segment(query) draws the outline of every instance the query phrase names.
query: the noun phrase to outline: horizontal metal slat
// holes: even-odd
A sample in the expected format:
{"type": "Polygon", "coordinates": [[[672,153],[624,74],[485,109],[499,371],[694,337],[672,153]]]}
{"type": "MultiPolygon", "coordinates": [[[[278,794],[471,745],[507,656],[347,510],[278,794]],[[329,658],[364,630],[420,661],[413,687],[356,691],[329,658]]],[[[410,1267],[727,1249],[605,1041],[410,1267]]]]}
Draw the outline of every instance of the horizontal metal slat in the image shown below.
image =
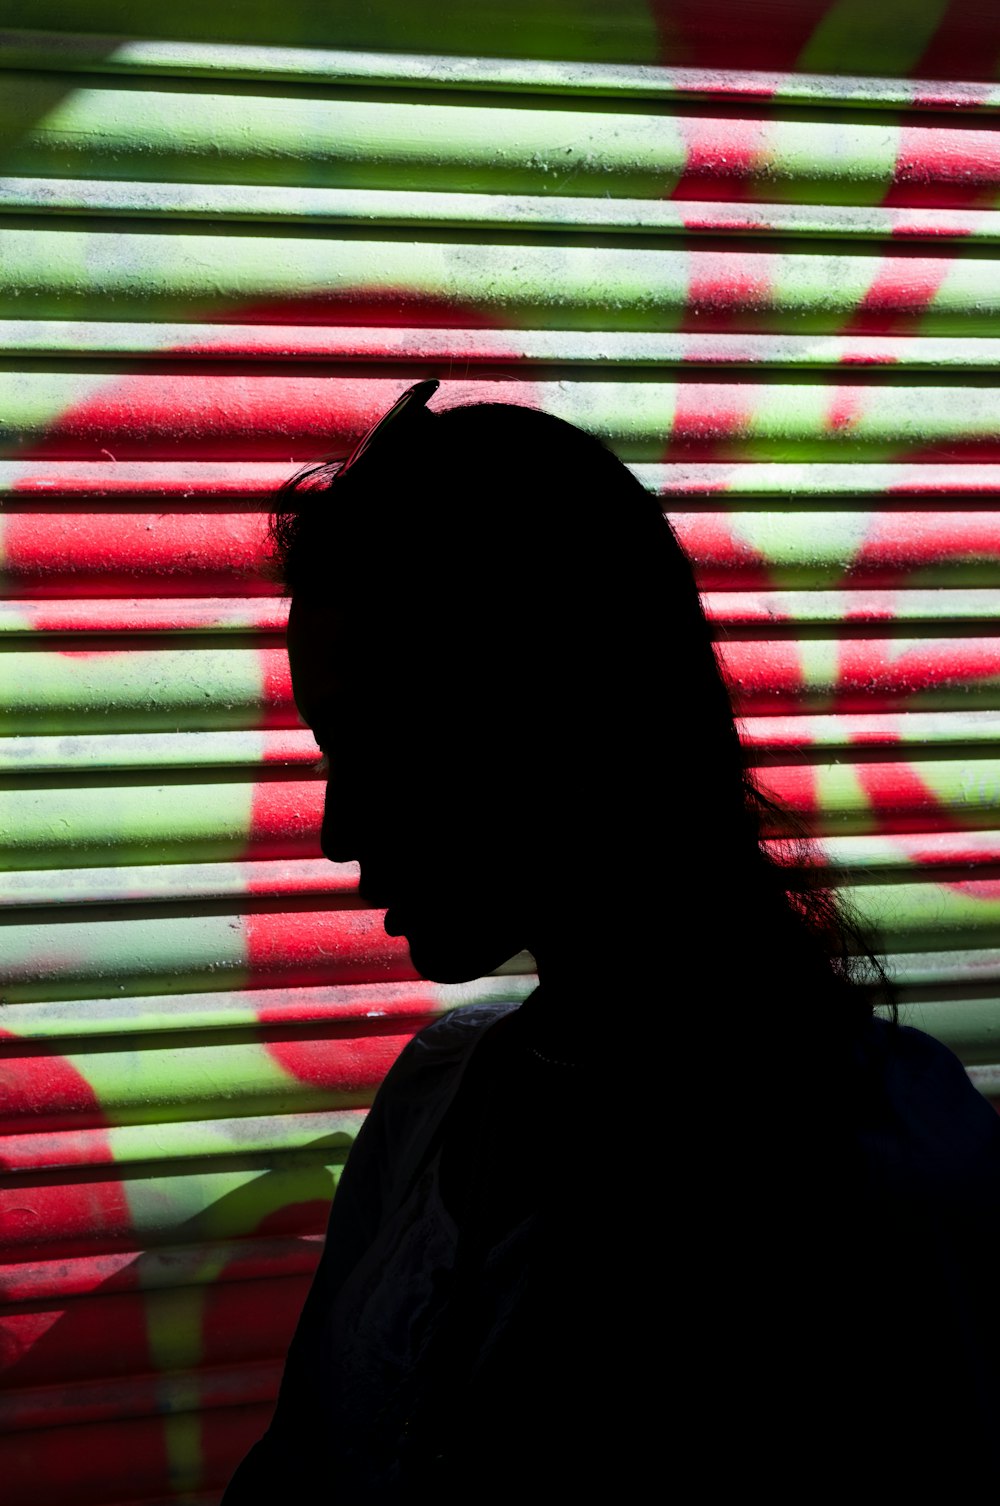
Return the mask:
{"type": "MultiPolygon", "coordinates": [[[[141,1036],[123,1036],[117,1051],[95,1038],[62,1055],[41,1044],[15,1050],[9,1041],[3,1071],[8,1091],[0,1116],[5,1136],[80,1130],[108,1125],[140,1125],[217,1118],[299,1115],[367,1107],[399,1051],[426,1020],[353,1021],[297,1031],[294,1027],[258,1025],[248,1005],[243,1025],[201,1035],[191,1042],[162,1035],[145,1045],[141,1036]]],[[[345,1152],[324,1149],[319,1151],[285,1151],[280,1159],[282,1167],[304,1165],[318,1156],[341,1161],[345,1152]]],[[[33,1214],[9,1229],[9,1240],[32,1239],[38,1220],[33,1214]]],[[[267,1151],[255,1161],[250,1147],[241,1158],[245,1166],[265,1167],[267,1151]]],[[[216,1175],[216,1171],[191,1172],[191,1186],[216,1175]]],[[[221,1235],[221,1226],[201,1233],[221,1235]]]]}
{"type": "MultiPolygon", "coordinates": [[[[988,623],[1000,618],[1000,590],[932,588],[898,589],[783,591],[774,590],[702,592],[702,602],[707,618],[723,635],[732,628],[778,630],[787,625],[862,627],[901,624],[909,626],[988,623]]],[[[7,639],[40,635],[118,635],[133,639],[137,634],[272,635],[285,631],[288,601],[271,597],[219,598],[174,598],[97,598],[0,601],[0,635],[7,639]]],[[[0,750],[0,766],[18,756],[16,749],[8,749],[6,757],[0,750]]]]}
{"type": "Polygon", "coordinates": [[[994,497],[1000,489],[1000,466],[987,463],[944,463],[922,456],[892,463],[827,461],[782,463],[749,460],[740,463],[684,462],[657,465],[642,463],[629,465],[632,472],[656,495],[692,502],[721,494],[735,499],[772,498],[826,503],[838,499],[877,497],[898,507],[908,498],[915,500],[964,500],[967,506],[994,497]]]}
{"type": "MultiPolygon", "coordinates": [[[[275,731],[163,732],[0,737],[0,769],[5,777],[51,773],[98,776],[107,771],[249,770],[260,765],[316,775],[318,750],[311,733],[301,728],[275,731]]],[[[841,712],[806,714],[741,715],[738,727],[747,749],[769,752],[864,748],[885,750],[891,755],[901,748],[933,746],[945,754],[949,747],[985,747],[1000,742],[1000,711],[973,707],[969,709],[938,711],[841,712]]]]}
{"type": "MultiPolygon", "coordinates": [[[[14,1382],[26,1388],[51,1380],[62,1383],[177,1369],[278,1359],[284,1352],[308,1288],[308,1280],[295,1276],[258,1281],[220,1282],[216,1290],[200,1286],[90,1296],[86,1302],[55,1303],[21,1313],[13,1311],[0,1312],[5,1340],[5,1389],[14,1382]],[[254,1303],[261,1305],[255,1318],[250,1321],[254,1303]]],[[[330,1180],[318,1200],[329,1208],[330,1180]]]]}
{"type": "Polygon", "coordinates": [[[310,987],[262,988],[130,997],[121,992],[109,997],[20,1003],[6,1014],[7,1026],[19,1041],[64,1041],[66,1051],[73,1051],[72,1042],[119,1035],[148,1037],[162,1031],[173,1033],[244,1030],[255,1023],[261,1027],[323,1027],[350,1025],[358,1032],[393,1027],[402,1036],[428,1018],[463,1005],[522,1001],[537,985],[532,958],[523,952],[495,974],[466,984],[437,984],[418,978],[399,983],[322,984],[310,987]]]}
{"type": "MultiPolygon", "coordinates": [[[[15,1185],[0,1188],[0,1206],[7,1257],[23,1261],[176,1244],[186,1239],[199,1242],[211,1237],[235,1239],[273,1232],[301,1235],[323,1233],[345,1153],[318,1150],[285,1153],[267,1165],[264,1160],[219,1168],[172,1169],[165,1175],[145,1175],[137,1168],[126,1175],[117,1171],[37,1174],[33,1180],[18,1176],[15,1185]]],[[[101,1362],[85,1355],[76,1362],[78,1374],[100,1373],[101,1362]]],[[[145,1295],[124,1293],[107,1300],[141,1309],[145,1295]]],[[[24,1327],[32,1338],[42,1325],[16,1322],[15,1315],[3,1320],[5,1328],[24,1327]]],[[[46,1358],[43,1348],[36,1357],[42,1379],[46,1358]]],[[[61,1358],[60,1370],[75,1364],[71,1354],[61,1358]]],[[[185,1288],[157,1295],[183,1297],[185,1288]]],[[[22,1358],[18,1368],[28,1370],[28,1362],[22,1358]]]]}
{"type": "MultiPolygon", "coordinates": [[[[316,778],[249,783],[222,781],[210,784],[103,786],[89,788],[0,791],[0,868],[57,868],[101,863],[186,862],[211,863],[226,859],[320,858],[319,839],[325,784],[316,778]]],[[[353,871],[343,873],[336,892],[346,894],[354,885],[353,871]]]]}
{"type": "Polygon", "coordinates": [[[1000,637],[974,636],[912,638],[901,636],[865,638],[727,639],[716,644],[716,654],[741,710],[749,714],[788,713],[819,709],[847,712],[995,709],[1000,703],[1000,637]]]}
{"type": "Polygon", "coordinates": [[[186,1413],[172,1420],[145,1417],[67,1425],[58,1431],[58,1447],[54,1447],[51,1429],[29,1430],[17,1434],[5,1448],[5,1506],[38,1506],[41,1499],[65,1506],[175,1506],[179,1488],[187,1506],[214,1506],[238,1463],[267,1428],[273,1410],[270,1403],[211,1408],[199,1418],[186,1413]],[[131,1493],[130,1503],[120,1500],[123,1487],[131,1493]],[[207,1487],[207,1491],[185,1489],[189,1486],[207,1487]]]}
{"type": "Polygon", "coordinates": [[[283,647],[189,646],[174,650],[144,646],[127,651],[99,650],[83,654],[10,651],[3,656],[0,705],[6,733],[115,732],[242,728],[249,727],[295,728],[301,726],[292,700],[287,658],[283,647]]]}
{"type": "MultiPolygon", "coordinates": [[[[38,923],[10,924],[3,927],[2,994],[9,1004],[56,999],[103,998],[115,990],[132,995],[180,993],[239,988],[300,987],[338,982],[405,982],[415,977],[404,941],[384,935],[380,910],[299,910],[292,912],[133,915],[99,921],[63,920],[56,926],[38,923]]],[[[885,936],[883,946],[897,950],[941,947],[948,936],[953,947],[987,946],[1000,931],[1000,908],[992,897],[991,880],[949,884],[915,883],[863,886],[847,890],[885,936]]],[[[885,829],[890,819],[860,801],[856,782],[835,767],[824,772],[825,821],[839,833],[885,829]],[[842,808],[830,815],[836,797],[842,808]]],[[[793,769],[788,777],[768,782],[793,810],[814,803],[814,783],[793,769]]],[[[935,804],[924,787],[915,798],[910,830],[924,831],[933,820],[935,804]]],[[[996,820],[996,769],[990,798],[983,801],[978,823],[991,830],[996,820]]],[[[287,1103],[280,1094],[271,1112],[290,1112],[301,1107],[350,1107],[350,1102],[287,1103]]],[[[939,818],[950,827],[955,818],[938,795],[939,818]]],[[[82,1112],[89,1100],[74,1101],[74,1112],[82,1112]]],[[[232,1067],[237,1071],[238,1053],[230,1047],[232,1067]]],[[[905,831],[907,823],[897,814],[893,823],[905,831]]],[[[976,822],[976,811],[962,819],[976,822]]],[[[910,771],[900,765],[901,779],[910,771]]]]}
{"type": "Polygon", "coordinates": [[[282,1363],[273,1361],[243,1362],[237,1365],[133,1376],[120,1379],[53,1384],[15,1390],[0,1396],[0,1432],[6,1432],[100,1422],[112,1422],[131,1417],[168,1417],[224,1406],[234,1407],[273,1401],[281,1379],[282,1363]]]}
{"type": "Polygon", "coordinates": [[[265,731],[222,731],[71,734],[0,736],[0,770],[5,776],[51,772],[92,775],[114,770],[243,769],[287,766],[296,767],[301,775],[316,772],[319,751],[312,733],[302,728],[265,731]]]}
{"type": "Polygon", "coordinates": [[[822,836],[933,832],[995,827],[1000,794],[1000,760],[988,757],[961,759],[842,761],[769,765],[758,770],[758,783],[781,807],[822,836]]]}
{"type": "Polygon", "coordinates": [[[1000,730],[1000,711],[971,709],[962,711],[930,712],[801,714],[741,717],[738,722],[742,739],[749,747],[776,754],[796,752],[802,754],[811,749],[828,750],[876,749],[891,756],[892,752],[908,752],[931,745],[945,755],[949,746],[988,747],[996,741],[1000,730]]]}
{"type": "MultiPolygon", "coordinates": [[[[0,874],[0,910],[42,909],[72,905],[91,907],[145,904],[189,905],[202,900],[309,898],[349,905],[360,903],[356,896],[357,873],[355,864],[333,864],[323,858],[239,861],[145,863],[137,866],[38,868],[7,871],[0,874]]],[[[1000,863],[997,832],[966,827],[953,831],[909,831],[876,835],[831,836],[804,839],[795,846],[795,862],[829,870],[830,882],[840,882],[842,869],[898,880],[909,868],[932,876],[940,869],[965,870],[967,878],[1000,863]]],[[[889,811],[889,826],[904,814],[907,827],[915,823],[911,805],[889,811]]],[[[782,838],[768,841],[779,860],[785,861],[786,843],[782,838]]],[[[880,825],[887,821],[884,801],[872,818],[880,825]]],[[[928,794],[924,804],[939,819],[941,813],[928,794]]],[[[967,783],[971,786],[975,775],[970,766],[967,783]]]]}
{"type": "MultiPolygon", "coordinates": [[[[171,40],[21,28],[4,30],[3,68],[148,77],[267,80],[274,83],[457,90],[461,89],[644,99],[709,98],[757,107],[762,99],[829,109],[867,107],[979,112],[1000,106],[1000,87],[987,81],[943,78],[915,79],[841,71],[835,75],[803,70],[660,66],[608,58],[609,50],[619,45],[617,31],[602,26],[597,59],[584,61],[565,55],[573,50],[563,46],[556,61],[545,57],[482,57],[482,34],[475,36],[476,56],[464,56],[451,45],[446,54],[372,49],[369,39],[348,50],[300,44],[284,46],[205,42],[186,36],[171,40]]],[[[579,16],[573,16],[574,42],[580,46],[579,16]]]]}
{"type": "MultiPolygon", "coordinates": [[[[629,459],[655,461],[666,453],[677,458],[794,459],[914,457],[993,459],[1000,451],[1000,387],[853,374],[847,379],[803,382],[752,379],[618,380],[483,379],[450,383],[449,400],[528,402],[598,434],[629,459]]],[[[0,372],[0,444],[7,449],[34,450],[59,458],[136,457],[184,451],[207,458],[287,458],[289,469],[313,455],[347,447],[371,411],[386,407],[401,386],[398,380],[262,369],[226,374],[204,367],[137,371],[124,367],[72,373],[59,368],[0,372]]],[[[237,581],[244,566],[238,556],[230,572],[237,581]]],[[[222,594],[206,581],[199,594],[222,594]]]]}
{"type": "Polygon", "coordinates": [[[995,336],[1000,297],[1000,261],[973,248],[906,246],[895,240],[819,256],[813,246],[774,249],[735,238],[727,245],[661,246],[535,243],[492,242],[456,232],[419,240],[407,228],[375,235],[282,234],[276,227],[177,236],[166,228],[67,221],[60,227],[17,220],[0,232],[5,274],[0,289],[0,318],[179,322],[225,320],[247,323],[525,326],[543,328],[710,332],[995,336]]]}
{"type": "Polygon", "coordinates": [[[0,1301],[4,1306],[53,1303],[98,1294],[109,1296],[121,1291],[148,1291],[181,1286],[213,1285],[216,1281],[257,1280],[312,1274],[322,1250],[322,1235],[293,1235],[196,1242],[179,1245],[164,1245],[147,1251],[138,1249],[0,1264],[0,1301]]]}
{"type": "MultiPolygon", "coordinates": [[[[112,460],[106,455],[96,460],[41,457],[18,460],[0,458],[0,493],[6,508],[77,509],[101,500],[123,504],[128,498],[151,511],[163,512],[163,502],[172,502],[179,512],[183,503],[212,511],[257,510],[289,476],[289,460],[134,459],[112,460]]],[[[969,461],[945,463],[922,459],[890,463],[852,462],[710,462],[632,463],[628,467],[653,494],[703,505],[710,497],[807,499],[825,503],[837,499],[880,497],[895,505],[913,499],[965,499],[969,505],[1000,495],[1000,464],[969,461]]],[[[387,401],[397,396],[405,383],[401,380],[387,392],[387,401]]],[[[388,331],[391,342],[397,341],[401,331],[388,331]]]]}
{"type": "MultiPolygon", "coordinates": [[[[243,1115],[234,1119],[183,1120],[46,1130],[28,1127],[5,1136],[0,1157],[0,1172],[6,1178],[21,1176],[30,1182],[43,1172],[70,1171],[97,1177],[106,1175],[102,1168],[129,1167],[128,1175],[152,1177],[215,1169],[229,1170],[249,1164],[276,1166],[289,1155],[309,1151],[326,1158],[344,1159],[366,1114],[365,1107],[330,1111],[279,1113],[263,1116],[243,1115]]],[[[991,997],[963,997],[957,988],[944,1000],[909,1000],[905,1006],[907,1020],[941,1038],[968,1063],[1000,1062],[1000,989],[991,997]]],[[[434,1017],[431,1011],[399,1017],[411,1033],[434,1017]]],[[[338,1049],[336,1039],[327,1043],[333,1053],[338,1049]]],[[[123,1041],[123,1053],[128,1051],[128,1036],[123,1041]]]]}
{"type": "MultiPolygon", "coordinates": [[[[286,628],[288,601],[271,597],[199,598],[158,597],[150,599],[84,598],[77,599],[17,600],[0,601],[0,635],[32,637],[36,634],[119,634],[132,638],[137,634],[187,633],[208,634],[280,634],[286,628]]],[[[977,616],[975,592],[969,605],[966,593],[956,593],[956,609],[951,615],[977,616]]],[[[907,615],[902,603],[897,616],[907,615]]]]}
{"type": "Polygon", "coordinates": [[[110,1297],[118,1292],[155,1291],[176,1286],[210,1286],[217,1282],[254,1282],[288,1276],[313,1276],[322,1248],[322,1236],[288,1234],[261,1238],[229,1239],[160,1246],[151,1250],[116,1250],[62,1257],[53,1261],[16,1261],[0,1266],[0,1305],[66,1304],[71,1298],[110,1297]]]}
{"type": "MultiPolygon", "coordinates": [[[[253,860],[318,859],[325,782],[316,775],[309,779],[125,785],[92,784],[69,789],[29,787],[0,791],[0,863],[8,872],[80,868],[92,871],[98,863],[211,865],[229,859],[244,866],[233,873],[253,882],[253,860]]],[[[1000,794],[1000,750],[993,744],[961,757],[922,758],[918,761],[846,757],[760,766],[757,776],[784,807],[809,818],[817,830],[936,831],[949,826],[990,826],[1000,794]]],[[[346,864],[323,879],[310,871],[300,889],[290,868],[276,887],[290,893],[326,892],[341,907],[353,905],[354,869],[346,864]]],[[[183,899],[182,879],[139,875],[139,884],[166,900],[183,899]]],[[[30,895],[32,884],[12,877],[9,893],[30,895]]],[[[127,878],[116,897],[128,898],[127,878]]]]}
{"type": "MultiPolygon", "coordinates": [[[[79,655],[40,648],[4,652],[0,702],[7,735],[254,729],[299,727],[284,648],[192,644],[177,648],[150,647],[144,642],[128,652],[99,648],[79,655]]],[[[717,654],[745,715],[809,711],[959,711],[996,709],[1000,702],[1000,638],[979,635],[956,637],[863,637],[750,640],[730,639],[717,643],[717,654]]]]}
{"type": "MultiPolygon", "coordinates": [[[[322,986],[338,983],[412,982],[415,976],[404,941],[385,936],[381,911],[299,909],[295,911],[142,916],[94,922],[75,920],[52,924],[7,925],[3,929],[3,955],[0,959],[0,995],[8,1004],[56,999],[105,998],[113,992],[134,996],[219,990],[322,986]]],[[[525,973],[531,967],[518,956],[506,969],[525,973]]]]}
{"type": "Polygon", "coordinates": [[[0,181],[0,213],[50,214],[139,218],[337,225],[352,227],[411,227],[424,235],[430,228],[606,234],[731,235],[825,238],[992,242],[1000,238],[1000,212],[991,209],[804,203],[786,204],[675,199],[607,198],[531,193],[296,187],[252,184],[122,181],[111,179],[20,176],[0,181]]]}
{"type": "MultiPolygon", "coordinates": [[[[702,593],[702,604],[709,622],[718,625],[722,637],[731,628],[759,629],[759,638],[784,625],[844,626],[845,630],[883,625],[942,624],[996,624],[1000,619],[1000,590],[943,587],[855,590],[847,586],[838,590],[764,591],[718,591],[702,593]]],[[[0,632],[4,617],[0,605],[0,632]]]]}
{"type": "Polygon", "coordinates": [[[975,997],[976,991],[1000,989],[1000,947],[985,945],[938,950],[889,952],[885,958],[889,974],[894,979],[904,1001],[928,997],[950,997],[964,991],[975,997]]]}
{"type": "Polygon", "coordinates": [[[940,1001],[906,1002],[900,1010],[900,1021],[930,1034],[947,1046],[968,1066],[996,1065],[1000,1060],[1000,991],[992,998],[956,998],[940,1001]]]}
{"type": "Polygon", "coordinates": [[[845,890],[862,922],[871,933],[879,950],[891,953],[930,950],[945,946],[957,949],[995,945],[1000,939],[1000,895],[994,878],[981,881],[973,879],[944,884],[922,882],[885,885],[858,884],[845,890]]]}
{"type": "MultiPolygon", "coordinates": [[[[828,870],[831,882],[836,883],[849,874],[867,882],[880,877],[889,882],[919,875],[938,882],[941,870],[951,870],[955,875],[971,879],[1000,865],[1000,830],[972,830],[959,828],[951,831],[842,836],[805,839],[794,846],[794,861],[809,868],[828,870]]],[[[770,844],[779,860],[788,861],[787,845],[777,842],[770,844]]]]}
{"type": "MultiPolygon", "coordinates": [[[[333,864],[325,859],[145,863],[137,866],[37,868],[0,872],[0,910],[33,909],[72,905],[94,907],[143,904],[191,904],[202,900],[312,898],[342,905],[355,903],[357,872],[355,864],[333,864]]],[[[837,882],[839,866],[899,878],[906,869],[966,869],[972,878],[974,871],[1000,864],[997,832],[966,829],[952,832],[920,832],[892,835],[810,838],[796,848],[796,861],[832,869],[831,882],[837,882]]],[[[785,844],[779,840],[770,844],[781,857],[785,844]]],[[[155,856],[170,856],[170,848],[155,856]]]]}
{"type": "MultiPolygon", "coordinates": [[[[883,367],[894,369],[995,370],[1000,363],[1000,338],[874,334],[818,335],[600,330],[493,329],[417,327],[212,323],[128,323],[109,320],[1,319],[0,354],[4,357],[64,358],[78,363],[81,356],[154,358],[165,361],[303,361],[336,364],[420,364],[450,379],[456,363],[515,369],[521,364],[595,368],[685,366],[770,368],[883,367]]],[[[234,467],[222,478],[231,484],[234,467]]],[[[0,462],[6,474],[11,462],[0,462]]]]}
{"type": "Polygon", "coordinates": [[[365,1116],[364,1108],[339,1111],[215,1119],[43,1132],[36,1130],[5,1136],[0,1149],[0,1175],[23,1174],[29,1181],[37,1172],[142,1165],[150,1173],[184,1169],[193,1162],[210,1166],[220,1161],[237,1163],[253,1156],[281,1156],[289,1152],[322,1148],[324,1154],[346,1156],[365,1116]]]}
{"type": "MultiPolygon", "coordinates": [[[[97,499],[119,502],[131,498],[153,510],[166,500],[179,507],[188,502],[211,510],[235,510],[241,503],[244,510],[254,510],[289,477],[287,461],[209,461],[187,458],[155,461],[143,460],[120,463],[105,454],[96,461],[76,460],[68,462],[35,458],[28,460],[0,459],[0,494],[6,505],[70,508],[97,499]]],[[[989,475],[1000,478],[1000,466],[989,469],[989,475]]]]}
{"type": "Polygon", "coordinates": [[[716,510],[681,511],[672,507],[667,513],[685,550],[692,561],[700,588],[712,592],[735,590],[856,590],[923,587],[994,589],[1000,585],[1000,511],[939,508],[908,511],[888,506],[875,511],[779,508],[775,510],[735,506],[738,494],[732,492],[733,502],[716,510]]]}
{"type": "MultiPolygon", "coordinates": [[[[0,872],[0,909],[62,905],[103,905],[125,903],[171,902],[188,903],[199,901],[252,897],[260,899],[322,897],[330,903],[350,903],[358,882],[356,864],[333,864],[324,859],[289,859],[192,863],[153,862],[131,867],[116,864],[92,868],[28,869],[0,872]]],[[[169,848],[155,857],[169,857],[169,848]]]]}
{"type": "Polygon", "coordinates": [[[3,928],[3,954],[0,958],[0,994],[8,1003],[75,997],[104,997],[112,991],[135,995],[222,989],[411,980],[415,977],[405,942],[384,934],[381,910],[309,910],[122,918],[95,923],[78,919],[52,924],[9,925],[3,928]]]}
{"type": "Polygon", "coordinates": [[[955,206],[990,204],[1000,187],[1000,155],[993,132],[967,121],[961,129],[916,115],[899,119],[855,113],[816,120],[766,104],[750,119],[713,110],[709,103],[681,114],[616,112],[611,101],[588,109],[557,103],[470,102],[467,95],[448,101],[317,97],[314,91],[280,94],[237,83],[218,93],[85,80],[71,91],[48,75],[17,72],[6,77],[7,108],[25,124],[4,143],[0,164],[7,176],[68,177],[253,185],[288,185],[476,192],[786,200],[867,205],[891,194],[893,202],[955,206]]]}
{"type": "Polygon", "coordinates": [[[229,595],[274,594],[279,587],[263,575],[266,522],[263,513],[220,503],[196,510],[182,504],[179,511],[123,510],[121,504],[88,512],[63,507],[12,509],[0,518],[0,539],[9,589],[43,597],[76,598],[143,592],[163,597],[220,592],[229,595]]]}
{"type": "MultiPolygon", "coordinates": [[[[893,493],[878,510],[837,510],[824,506],[734,507],[738,492],[724,498],[728,505],[689,511],[671,505],[668,515],[693,564],[700,588],[706,592],[840,591],[838,599],[850,604],[849,591],[944,589],[995,590],[1000,584],[1000,508],[903,510],[893,493]]],[[[189,610],[183,598],[225,591],[244,602],[250,593],[264,593],[252,609],[264,627],[275,620],[277,583],[265,573],[265,520],[261,513],[246,511],[149,511],[97,506],[91,511],[32,505],[0,514],[0,537],[9,589],[24,601],[43,603],[30,609],[36,627],[86,621],[90,600],[120,597],[140,601],[130,616],[167,612],[163,597],[178,598],[181,621],[189,610]],[[143,604],[151,596],[161,604],[143,604]],[[65,598],[77,596],[75,608],[65,598]]],[[[233,607],[230,619],[234,633],[245,607],[233,607]]],[[[225,597],[216,614],[226,620],[225,597]]],[[[712,608],[727,604],[713,595],[712,608]]],[[[10,608],[17,627],[19,607],[10,608]]]]}
{"type": "Polygon", "coordinates": [[[242,1457],[266,1429],[272,1410],[270,1403],[212,1409],[199,1418],[186,1413],[173,1419],[129,1418],[109,1422],[70,1425],[58,1431],[59,1448],[54,1448],[50,1429],[27,1430],[16,1435],[5,1450],[9,1457],[7,1506],[36,1506],[39,1498],[57,1500],[65,1506],[145,1506],[176,1506],[176,1485],[208,1485],[207,1490],[184,1490],[184,1506],[214,1506],[242,1457]],[[122,1502],[122,1486],[130,1491],[130,1502],[122,1502]],[[70,1450],[76,1459],[73,1469],[67,1468],[70,1450]]]}

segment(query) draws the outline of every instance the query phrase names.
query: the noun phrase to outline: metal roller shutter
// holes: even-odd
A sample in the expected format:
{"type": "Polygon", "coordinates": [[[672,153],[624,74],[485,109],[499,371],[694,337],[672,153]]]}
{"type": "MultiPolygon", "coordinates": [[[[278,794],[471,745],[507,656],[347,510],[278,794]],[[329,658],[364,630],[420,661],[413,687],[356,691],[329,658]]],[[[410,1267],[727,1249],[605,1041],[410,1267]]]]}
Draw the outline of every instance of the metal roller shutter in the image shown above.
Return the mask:
{"type": "Polygon", "coordinates": [[[378,1081],[411,1032],[438,1012],[487,995],[525,996],[531,959],[464,989],[426,984],[353,894],[353,873],[318,858],[316,748],[295,721],[282,646],[283,604],[259,569],[263,502],[295,463],[344,444],[410,380],[438,373],[452,398],[498,394],[540,404],[606,436],[663,500],[693,558],[744,715],[747,748],[781,801],[815,822],[811,859],[834,870],[878,930],[916,1021],[955,1047],[984,1091],[1000,1093],[1000,512],[998,138],[992,125],[1000,39],[987,7],[930,0],[781,4],[511,0],[494,10],[465,3],[273,6],[176,3],[137,23],[135,0],[99,0],[82,15],[65,0],[0,10],[6,33],[0,119],[0,517],[5,599],[0,605],[2,1094],[2,1472],[7,1506],[210,1501],[265,1420],[341,1162],[378,1081]]]}

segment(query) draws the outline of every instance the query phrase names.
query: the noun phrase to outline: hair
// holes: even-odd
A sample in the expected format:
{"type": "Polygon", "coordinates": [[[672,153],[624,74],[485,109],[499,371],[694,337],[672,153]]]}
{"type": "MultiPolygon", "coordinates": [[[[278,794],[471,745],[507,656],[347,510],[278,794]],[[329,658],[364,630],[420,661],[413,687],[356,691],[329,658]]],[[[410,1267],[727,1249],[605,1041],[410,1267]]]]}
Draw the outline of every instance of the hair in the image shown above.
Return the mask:
{"type": "Polygon", "coordinates": [[[465,670],[474,676],[500,664],[515,666],[532,705],[565,735],[582,724],[581,705],[601,707],[573,746],[631,773],[619,786],[637,789],[661,849],[650,869],[672,906],[686,892],[737,938],[746,975],[801,1015],[803,1000],[854,1031],[881,1004],[895,1018],[892,989],[856,915],[807,860],[803,833],[759,786],[740,742],[729,689],[720,670],[690,564],[658,502],[607,446],[590,434],[537,409],[504,403],[475,403],[417,415],[405,444],[385,440],[338,482],[336,462],[320,462],[295,475],[279,492],[270,521],[273,556],[290,595],[353,603],[378,625],[417,603],[406,629],[466,653],[465,670]]]}

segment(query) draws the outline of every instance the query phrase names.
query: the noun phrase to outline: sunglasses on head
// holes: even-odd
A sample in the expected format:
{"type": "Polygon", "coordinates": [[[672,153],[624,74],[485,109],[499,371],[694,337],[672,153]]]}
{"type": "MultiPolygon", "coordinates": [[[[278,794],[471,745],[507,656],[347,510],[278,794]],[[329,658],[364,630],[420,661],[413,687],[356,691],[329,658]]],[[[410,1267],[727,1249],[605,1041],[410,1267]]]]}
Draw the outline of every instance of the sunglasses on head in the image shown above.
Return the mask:
{"type": "Polygon", "coordinates": [[[426,379],[411,386],[400,396],[390,409],[371,426],[357,443],[337,471],[337,479],[341,478],[361,461],[376,444],[380,445],[388,432],[393,431],[398,438],[409,422],[426,408],[427,403],[441,383],[436,379],[426,379]]]}

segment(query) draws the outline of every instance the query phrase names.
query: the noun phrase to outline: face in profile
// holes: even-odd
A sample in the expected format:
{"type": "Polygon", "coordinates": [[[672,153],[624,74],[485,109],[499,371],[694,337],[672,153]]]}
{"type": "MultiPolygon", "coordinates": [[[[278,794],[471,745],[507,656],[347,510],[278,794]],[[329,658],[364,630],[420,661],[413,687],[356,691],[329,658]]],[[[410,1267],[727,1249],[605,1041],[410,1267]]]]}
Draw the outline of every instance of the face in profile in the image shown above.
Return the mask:
{"type": "Polygon", "coordinates": [[[488,685],[458,682],[398,630],[399,649],[343,612],[293,599],[287,641],[295,703],[327,760],[328,771],[321,846],[330,861],[360,863],[360,896],[374,908],[386,909],[385,930],[407,939],[415,968],[424,976],[442,982],[466,981],[490,972],[530,943],[524,874],[517,871],[524,854],[523,801],[517,790],[517,764],[488,685]]]}

